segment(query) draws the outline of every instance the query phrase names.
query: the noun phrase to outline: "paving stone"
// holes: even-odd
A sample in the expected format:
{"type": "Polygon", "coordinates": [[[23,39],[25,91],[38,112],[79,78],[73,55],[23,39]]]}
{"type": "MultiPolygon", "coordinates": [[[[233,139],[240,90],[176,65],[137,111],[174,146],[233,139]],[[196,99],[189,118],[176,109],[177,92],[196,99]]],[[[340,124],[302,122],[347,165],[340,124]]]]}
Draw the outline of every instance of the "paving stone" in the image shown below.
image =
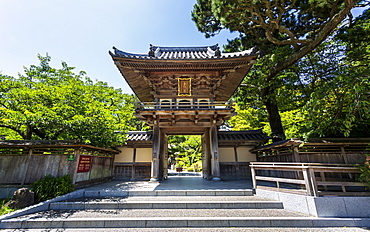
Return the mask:
{"type": "Polygon", "coordinates": [[[282,203],[270,200],[263,197],[249,196],[251,183],[247,181],[225,181],[213,182],[197,177],[170,177],[167,181],[152,183],[144,181],[130,182],[114,181],[94,186],[81,190],[75,195],[79,199],[72,199],[68,196],[60,198],[61,202],[50,203],[51,210],[46,210],[49,205],[45,204],[36,208],[45,210],[40,212],[34,209],[32,214],[21,216],[15,219],[5,220],[0,223],[0,228],[24,228],[22,231],[33,230],[25,228],[36,228],[59,231],[190,231],[275,231],[270,229],[276,228],[280,231],[326,231],[330,232],[337,231],[363,231],[358,228],[350,228],[350,230],[339,230],[325,229],[331,227],[335,228],[347,226],[360,227],[370,226],[370,218],[319,218],[283,209],[282,203]],[[72,210],[74,207],[86,207],[82,210],[72,210]],[[64,207],[64,210],[54,210],[59,207],[64,207]]]}

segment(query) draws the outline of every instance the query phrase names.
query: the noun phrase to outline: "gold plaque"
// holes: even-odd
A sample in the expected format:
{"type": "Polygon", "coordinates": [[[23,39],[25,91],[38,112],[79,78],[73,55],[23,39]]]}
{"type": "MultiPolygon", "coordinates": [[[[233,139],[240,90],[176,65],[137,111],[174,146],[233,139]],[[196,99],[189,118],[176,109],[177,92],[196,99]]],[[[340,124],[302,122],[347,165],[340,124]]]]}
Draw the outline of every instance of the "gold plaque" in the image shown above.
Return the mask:
{"type": "Polygon", "coordinates": [[[191,94],[191,78],[178,78],[178,96],[190,96],[191,94]]]}

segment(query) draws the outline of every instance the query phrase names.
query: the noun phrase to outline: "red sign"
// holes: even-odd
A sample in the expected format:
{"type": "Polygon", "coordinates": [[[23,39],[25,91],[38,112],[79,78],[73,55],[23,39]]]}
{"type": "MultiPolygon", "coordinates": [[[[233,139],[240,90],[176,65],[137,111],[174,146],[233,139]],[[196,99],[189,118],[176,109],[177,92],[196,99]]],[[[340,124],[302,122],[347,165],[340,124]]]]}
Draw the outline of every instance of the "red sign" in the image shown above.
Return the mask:
{"type": "Polygon", "coordinates": [[[77,172],[77,173],[88,172],[90,171],[92,159],[92,156],[85,156],[81,155],[79,159],[78,167],[77,172]]]}

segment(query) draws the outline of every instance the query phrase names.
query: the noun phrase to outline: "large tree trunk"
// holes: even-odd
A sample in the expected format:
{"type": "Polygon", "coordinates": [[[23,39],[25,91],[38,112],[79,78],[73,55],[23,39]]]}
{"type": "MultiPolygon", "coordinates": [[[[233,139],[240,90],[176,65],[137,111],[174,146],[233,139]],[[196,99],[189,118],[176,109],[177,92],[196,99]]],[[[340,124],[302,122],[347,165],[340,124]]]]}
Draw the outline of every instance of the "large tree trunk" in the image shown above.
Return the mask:
{"type": "Polygon", "coordinates": [[[265,101],[265,106],[267,110],[269,122],[271,129],[272,132],[271,135],[273,142],[275,142],[280,141],[285,139],[285,135],[282,124],[280,115],[278,109],[278,107],[276,103],[270,100],[266,100],[268,101],[265,101]]]}
{"type": "Polygon", "coordinates": [[[268,115],[269,124],[271,129],[271,135],[273,142],[275,142],[280,141],[285,139],[285,135],[283,127],[276,100],[272,98],[269,94],[271,90],[270,87],[265,87],[262,92],[262,96],[263,102],[266,108],[268,115]]]}

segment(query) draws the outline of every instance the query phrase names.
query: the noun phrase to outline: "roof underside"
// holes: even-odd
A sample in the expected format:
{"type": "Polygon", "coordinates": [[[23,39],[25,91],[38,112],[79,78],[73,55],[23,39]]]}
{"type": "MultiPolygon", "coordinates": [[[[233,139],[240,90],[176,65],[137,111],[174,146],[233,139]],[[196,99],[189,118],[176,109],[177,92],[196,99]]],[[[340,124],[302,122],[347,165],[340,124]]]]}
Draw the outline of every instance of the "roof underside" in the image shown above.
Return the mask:
{"type": "Polygon", "coordinates": [[[124,52],[114,48],[114,53],[109,52],[116,65],[127,82],[140,100],[144,102],[150,102],[154,100],[153,91],[155,90],[147,83],[146,78],[151,72],[189,72],[189,74],[193,74],[197,72],[218,71],[222,77],[222,82],[216,91],[218,93],[216,97],[216,101],[227,101],[234,92],[249,70],[258,55],[252,50],[234,53],[221,53],[216,45],[208,47],[165,47],[151,46],[151,51],[147,54],[136,54],[124,52]]]}
{"type": "Polygon", "coordinates": [[[242,142],[249,141],[256,141],[265,142],[269,140],[270,138],[261,131],[263,130],[251,130],[247,131],[219,131],[218,134],[218,140],[221,141],[227,142],[228,141],[238,141],[242,142]]]}

